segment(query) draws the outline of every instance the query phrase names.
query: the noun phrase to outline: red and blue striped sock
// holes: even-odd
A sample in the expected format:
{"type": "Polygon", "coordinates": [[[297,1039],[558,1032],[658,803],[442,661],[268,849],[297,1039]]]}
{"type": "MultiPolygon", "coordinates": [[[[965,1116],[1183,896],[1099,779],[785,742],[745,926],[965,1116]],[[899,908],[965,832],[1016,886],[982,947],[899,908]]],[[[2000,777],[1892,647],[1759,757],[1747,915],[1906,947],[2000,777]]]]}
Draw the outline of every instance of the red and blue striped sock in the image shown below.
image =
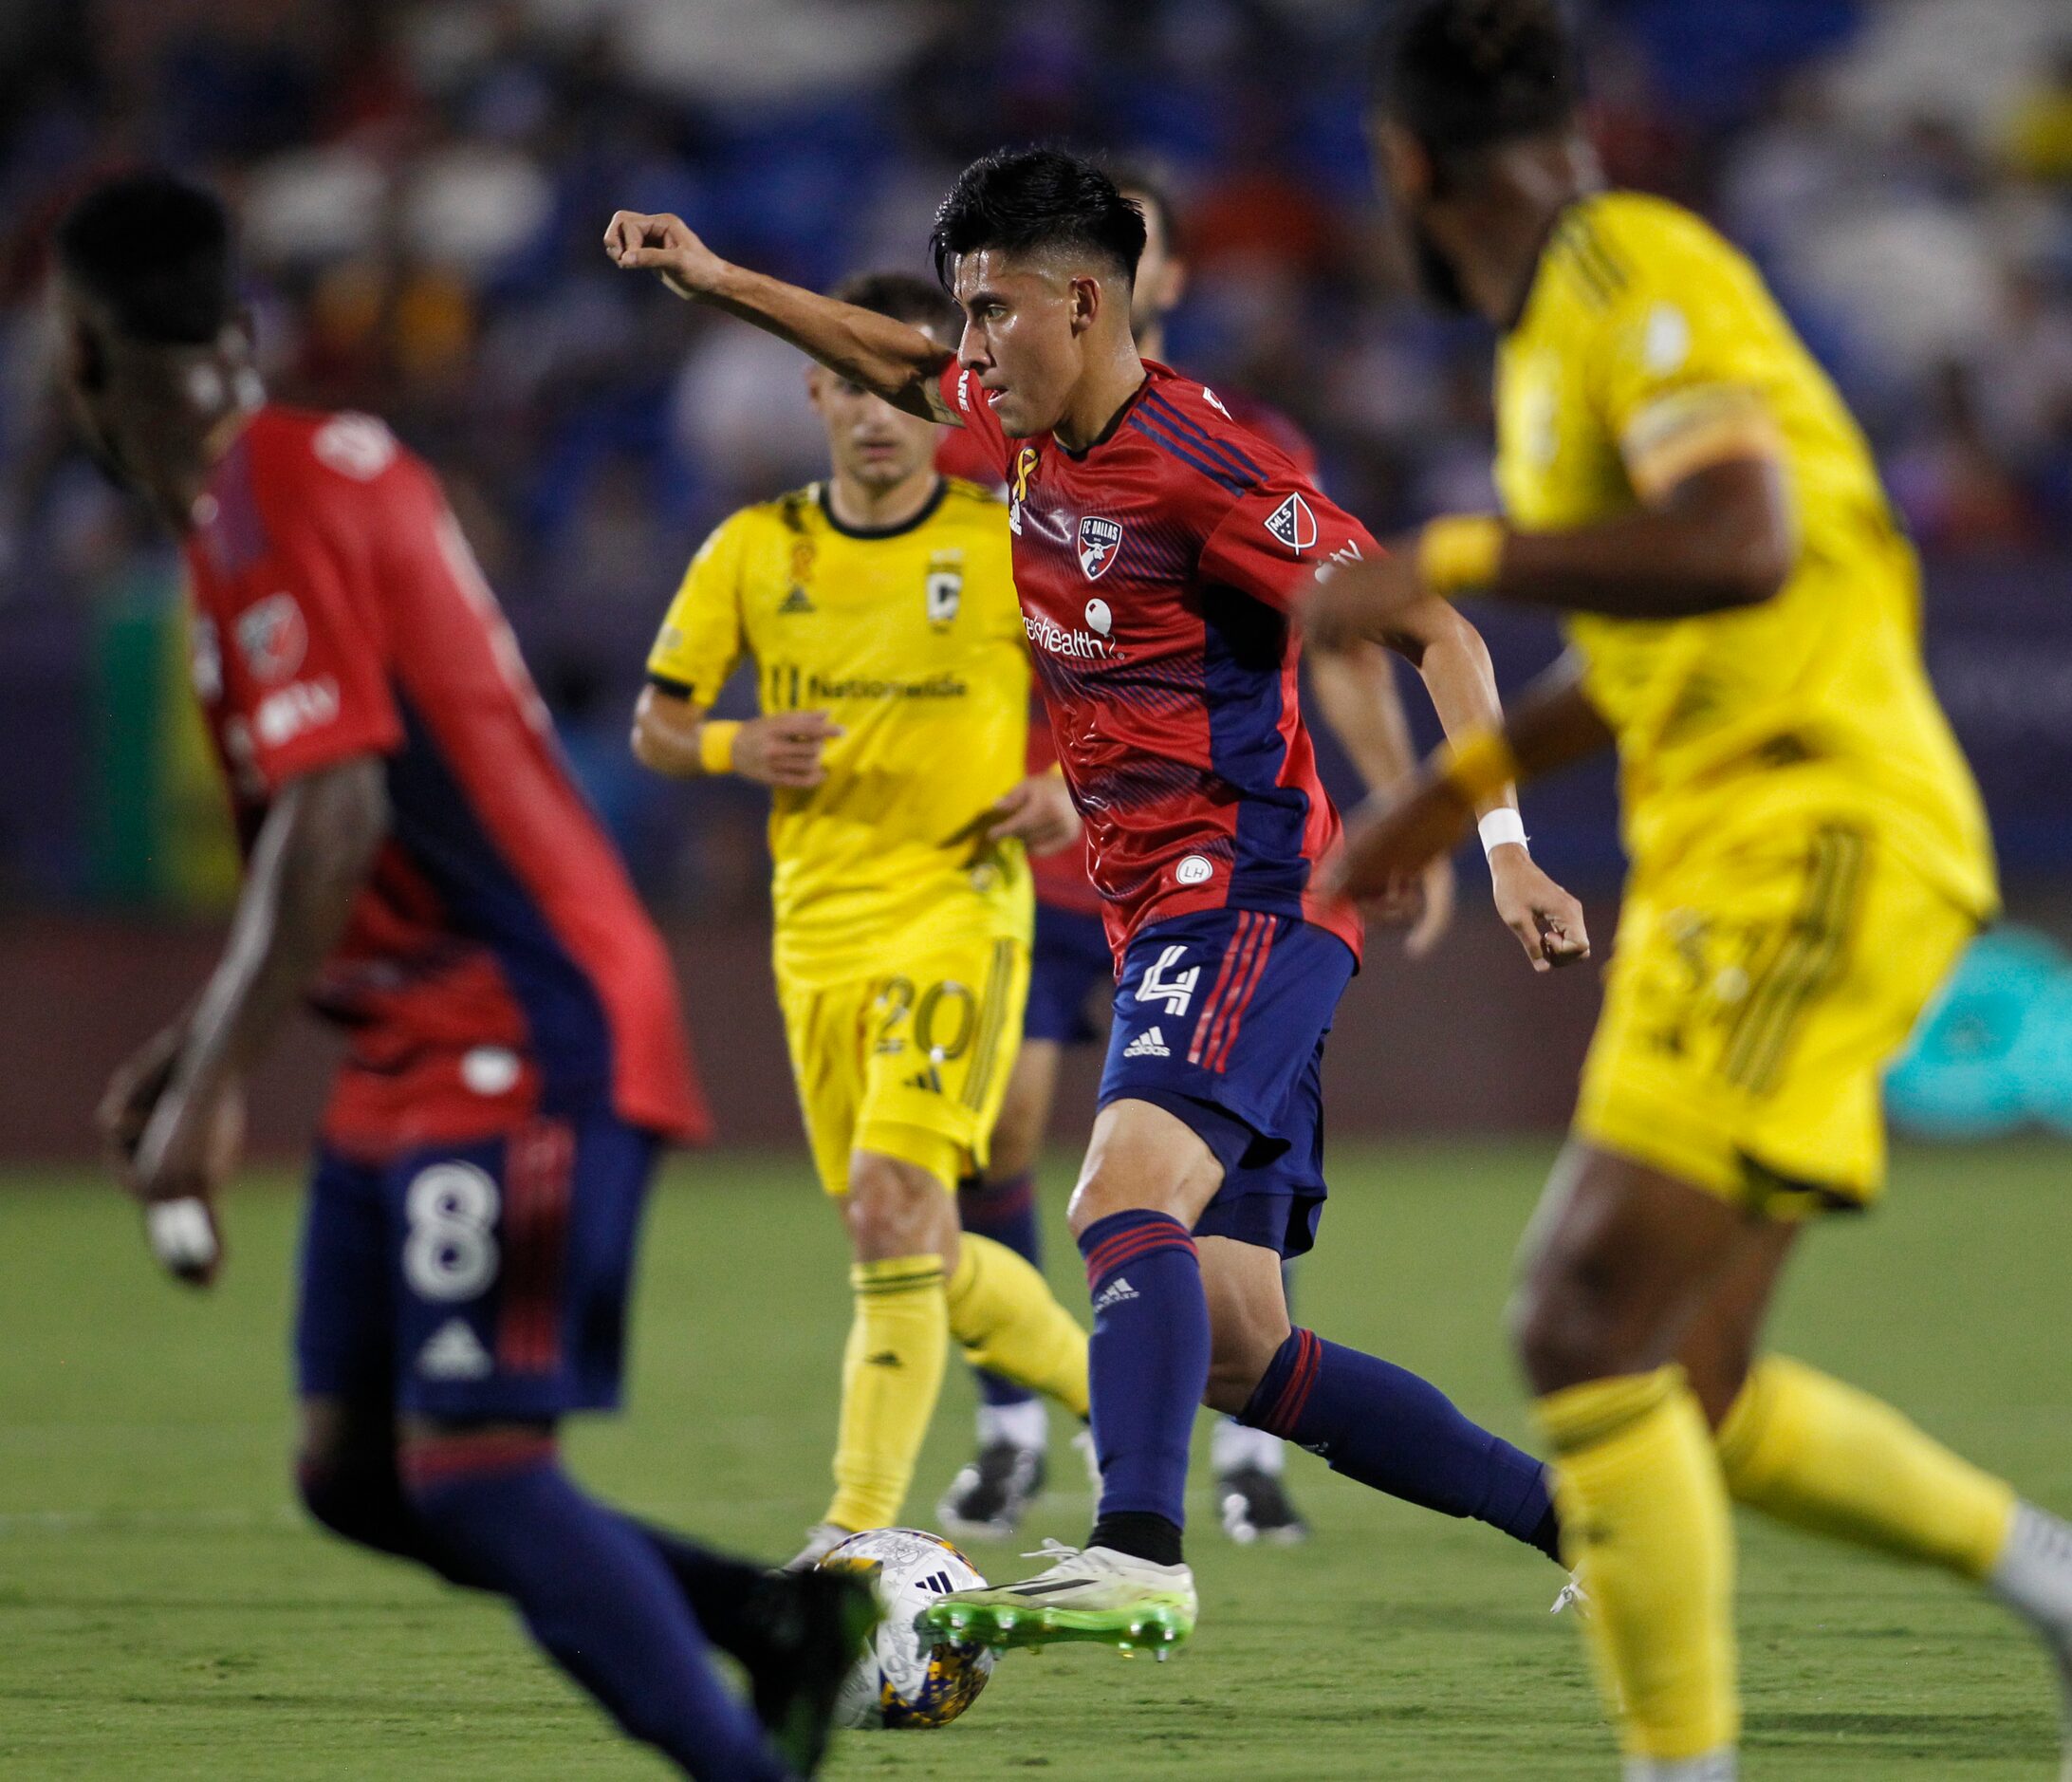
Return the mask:
{"type": "Polygon", "coordinates": [[[1117,1548],[1163,1564],[1178,1563],[1191,1434],[1207,1382],[1211,1352],[1209,1314],[1194,1244],[1185,1227],[1166,1214],[1138,1208],[1101,1218],[1080,1234],[1096,1317],[1089,1350],[1092,1430],[1103,1486],[1091,1544],[1117,1548]]]}
{"type": "Polygon", "coordinates": [[[582,1493],[560,1468],[550,1436],[482,1431],[412,1440],[401,1455],[403,1482],[426,1533],[458,1573],[512,1600],[537,1643],[634,1737],[660,1749],[694,1777],[784,1782],[792,1775],[749,1707],[725,1685],[712,1665],[707,1642],[670,1567],[642,1531],[582,1493]]]}
{"type": "Polygon", "coordinates": [[[1334,1470],[1379,1491],[1452,1516],[1478,1518],[1559,1560],[1557,1521],[1544,1464],[1464,1417],[1445,1395],[1424,1379],[1379,1358],[1323,1341],[1307,1329],[1296,1328],[1280,1347],[1239,1418],[1321,1455],[1334,1470]]]}
{"type": "MultiPolygon", "coordinates": [[[[961,1228],[997,1241],[1041,1271],[1041,1238],[1033,1172],[1027,1171],[994,1181],[982,1177],[969,1178],[959,1185],[957,1203],[961,1228]]],[[[985,1368],[973,1369],[983,1403],[1000,1407],[1033,1401],[1036,1396],[1030,1388],[985,1368]]]]}

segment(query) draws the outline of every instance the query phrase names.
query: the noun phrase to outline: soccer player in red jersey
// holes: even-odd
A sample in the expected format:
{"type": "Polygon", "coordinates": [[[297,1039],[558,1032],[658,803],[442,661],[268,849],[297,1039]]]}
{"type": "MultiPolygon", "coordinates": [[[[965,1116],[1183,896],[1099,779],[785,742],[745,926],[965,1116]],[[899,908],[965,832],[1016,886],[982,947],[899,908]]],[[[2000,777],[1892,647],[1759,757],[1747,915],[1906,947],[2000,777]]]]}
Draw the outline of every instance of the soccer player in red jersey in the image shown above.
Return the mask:
{"type": "Polygon", "coordinates": [[[583,1494],[558,1464],[555,1429],[563,1414],[616,1404],[637,1221],[658,1150],[705,1130],[665,949],[567,772],[522,659],[432,473],[371,417],[295,412],[266,401],[235,296],[228,218],[213,195],[169,177],[139,174],[97,187],[60,224],[56,293],[68,393],[96,454],[182,538],[192,591],[194,679],[231,791],[247,868],[225,955],[186,1012],[117,1072],[101,1115],[163,1262],[199,1286],[217,1271],[216,1191],[233,1158],[239,1084],[303,994],[349,1035],[318,1152],[305,1232],[296,1346],[302,1406],[301,1491],[313,1516],[342,1536],[510,1599],[542,1646],[620,1721],[696,1777],[788,1779],[817,1764],[835,1692],[872,1611],[854,1584],[776,1579],[636,1522],[583,1494]],[[709,1663],[708,1637],[740,1655],[755,1681],[755,1711],[733,1696],[709,1663]]]}
{"type": "MultiPolygon", "coordinates": [[[[1542,1465],[1471,1422],[1415,1374],[1289,1327],[1279,1264],[1310,1246],[1323,1203],[1320,1057],[1335,1007],[1358,962],[1359,916],[1311,882],[1341,825],[1320,783],[1297,696],[1298,641],[1287,614],[1323,565],[1377,549],[1364,529],[1323,497],[1274,445],[1238,425],[1211,389],[1140,358],[1130,330],[1129,288],[1144,244],[1143,217],[1097,166],[1054,151],[996,152],[967,169],[938,213],[933,247],[967,321],[953,356],[917,330],[728,264],[676,217],[617,213],[605,240],[618,265],[655,269],[681,292],[768,328],[887,400],[969,427],[986,444],[1008,491],[1016,584],[1067,783],[1084,822],[1119,981],[1101,1105],[1070,1215],[1093,1291],[1092,1420],[1103,1491],[1089,1542],[1026,1584],[943,1598],[919,1624],[1005,1646],[1076,1638],[1163,1649],[1192,1632],[1197,1603],[1180,1534],[1190,1432],[1201,1401],[1319,1451],[1336,1470],[1411,1501],[1485,1520],[1554,1555],[1555,1519],[1542,1465]]],[[[1405,616],[1390,640],[1415,661],[1450,733],[1493,721],[1499,706],[1486,651],[1468,622],[1438,601],[1405,616]]],[[[1511,841],[1491,850],[1498,908],[1540,968],[1585,950],[1580,907],[1511,841]]],[[[1490,797],[1487,814],[1516,813],[1507,790],[1490,797]]]]}
{"type": "MultiPolygon", "coordinates": [[[[1082,846],[1030,859],[1037,903],[1030,988],[1022,1044],[994,1130],[988,1171],[961,1185],[958,1199],[963,1223],[1042,1265],[1035,1169],[1051,1118],[1062,1052],[1105,1037],[1087,1013],[1098,984],[1113,993],[1114,965],[1082,846]]],[[[1043,1401],[1002,1376],[979,1368],[978,1448],[937,1505],[944,1526],[954,1534],[1009,1536],[1045,1481],[1047,1420],[1043,1401]]],[[[1326,721],[1369,789],[1394,785],[1409,774],[1415,761],[1387,651],[1368,644],[1308,661],[1309,686],[1326,721]]],[[[1241,1543],[1300,1541],[1308,1531],[1285,1485],[1285,1444],[1274,1435],[1225,1416],[1213,1424],[1211,1457],[1219,1520],[1226,1533],[1241,1543]]],[[[1168,321],[1182,300],[1191,277],[1172,200],[1161,182],[1140,167],[1111,168],[1122,195],[1141,211],[1147,235],[1131,290],[1131,327],[1141,358],[1164,362],[1168,321]]],[[[1411,924],[1403,943],[1412,958],[1427,956],[1449,925],[1454,888],[1451,858],[1441,855],[1391,903],[1373,905],[1369,914],[1411,924]]],[[[1280,448],[1305,481],[1318,482],[1315,448],[1292,419],[1262,401],[1219,384],[1216,393],[1235,421],[1280,448]]],[[[942,472],[986,481],[999,475],[978,433],[944,428],[936,460],[942,472]]],[[[1057,752],[1040,697],[1029,733],[1029,772],[1043,772],[1056,764],[1057,752]]]]}

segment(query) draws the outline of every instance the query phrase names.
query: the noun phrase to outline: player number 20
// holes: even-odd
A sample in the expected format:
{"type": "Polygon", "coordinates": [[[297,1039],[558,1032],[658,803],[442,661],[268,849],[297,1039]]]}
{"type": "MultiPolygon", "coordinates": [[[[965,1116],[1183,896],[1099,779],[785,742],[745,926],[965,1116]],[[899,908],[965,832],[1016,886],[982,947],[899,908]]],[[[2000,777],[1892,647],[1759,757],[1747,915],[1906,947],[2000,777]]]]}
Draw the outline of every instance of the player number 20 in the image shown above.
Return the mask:
{"type": "Polygon", "coordinates": [[[402,1255],[407,1283],[419,1297],[436,1302],[472,1299],[494,1279],[500,1258],[493,1229],[501,1202],[496,1185],[486,1173],[469,1164],[448,1163],[429,1167],[412,1181],[405,1201],[409,1230],[402,1255]]]}
{"type": "Polygon", "coordinates": [[[913,1036],[916,1047],[934,1062],[951,1062],[960,1057],[970,1045],[976,1026],[975,998],[967,986],[954,980],[938,981],[920,993],[916,1003],[915,984],[902,976],[887,980],[879,993],[879,1004],[885,1012],[880,1031],[880,1045],[897,1042],[897,1030],[911,1011],[914,1022],[913,1036]],[[941,1030],[947,1022],[954,1025],[947,1034],[941,1030]]]}

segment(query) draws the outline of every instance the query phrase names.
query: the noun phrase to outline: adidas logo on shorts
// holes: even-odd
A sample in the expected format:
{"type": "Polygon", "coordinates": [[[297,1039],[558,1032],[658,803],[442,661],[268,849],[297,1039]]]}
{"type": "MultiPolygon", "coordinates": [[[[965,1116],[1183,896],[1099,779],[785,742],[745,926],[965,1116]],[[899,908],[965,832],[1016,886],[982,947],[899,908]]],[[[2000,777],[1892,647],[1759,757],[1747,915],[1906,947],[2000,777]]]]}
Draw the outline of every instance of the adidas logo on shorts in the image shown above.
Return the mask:
{"type": "Polygon", "coordinates": [[[471,1380],[484,1378],[494,1370],[492,1361],[471,1327],[457,1317],[442,1325],[422,1346],[416,1360],[416,1371],[424,1378],[432,1380],[471,1380]]]}
{"type": "Polygon", "coordinates": [[[1164,1040],[1159,1026],[1154,1025],[1131,1041],[1122,1053],[1123,1058],[1145,1057],[1169,1057],[1173,1054],[1164,1040]]]}
{"type": "Polygon", "coordinates": [[[1118,1276],[1093,1302],[1092,1309],[1097,1313],[1122,1303],[1139,1298],[1140,1294],[1127,1282],[1126,1277],[1118,1276]]]}

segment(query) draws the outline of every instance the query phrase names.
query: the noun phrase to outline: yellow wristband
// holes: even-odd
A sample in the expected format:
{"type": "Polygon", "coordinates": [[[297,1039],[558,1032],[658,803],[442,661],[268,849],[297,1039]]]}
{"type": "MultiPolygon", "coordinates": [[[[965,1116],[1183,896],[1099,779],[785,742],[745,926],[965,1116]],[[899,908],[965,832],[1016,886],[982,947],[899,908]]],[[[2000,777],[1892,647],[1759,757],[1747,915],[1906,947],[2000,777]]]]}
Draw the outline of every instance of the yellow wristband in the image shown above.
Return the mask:
{"type": "Polygon", "coordinates": [[[738,720],[707,720],[699,729],[698,752],[701,768],[709,775],[724,774],[732,770],[735,741],[742,725],[738,720]]]}
{"type": "Polygon", "coordinates": [[[1427,523],[1419,536],[1417,556],[1420,578],[1434,594],[1444,597],[1489,586],[1497,579],[1506,535],[1505,524],[1491,515],[1445,515],[1427,523]]]}
{"type": "Polygon", "coordinates": [[[1437,760],[1439,776],[1469,804],[1477,806],[1489,802],[1516,780],[1519,766],[1507,736],[1498,730],[1480,730],[1442,749],[1437,760]]]}

